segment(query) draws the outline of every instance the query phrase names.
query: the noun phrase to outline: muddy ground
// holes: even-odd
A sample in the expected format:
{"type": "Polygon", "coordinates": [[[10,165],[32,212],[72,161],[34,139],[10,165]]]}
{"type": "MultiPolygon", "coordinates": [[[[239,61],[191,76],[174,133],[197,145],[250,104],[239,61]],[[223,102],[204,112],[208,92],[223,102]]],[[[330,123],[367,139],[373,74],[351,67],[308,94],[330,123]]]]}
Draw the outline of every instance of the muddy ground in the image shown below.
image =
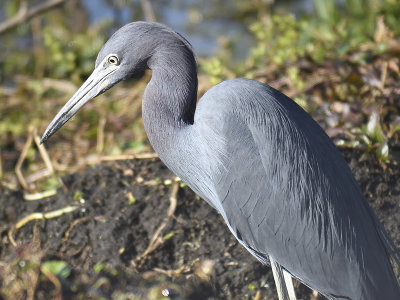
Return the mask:
{"type": "MultiPolygon", "coordinates": [[[[0,261],[1,299],[21,299],[34,295],[34,299],[111,299],[161,299],[167,295],[172,299],[277,299],[271,271],[257,261],[232,237],[220,216],[182,183],[175,183],[175,176],[157,159],[138,159],[130,161],[108,162],[89,167],[81,173],[66,176],[62,179],[65,187],[59,189],[55,196],[35,201],[24,200],[22,191],[14,191],[1,187],[0,200],[0,261]],[[68,206],[78,207],[73,211],[54,216],[48,215],[48,220],[32,220],[18,229],[12,227],[22,218],[34,212],[51,212],[68,206]],[[64,266],[60,272],[47,272],[43,262],[56,261],[56,265],[64,266]],[[145,252],[158,229],[159,234],[152,252],[145,252]],[[177,198],[177,205],[174,210],[172,198],[177,198]],[[168,219],[168,211],[174,214],[168,219]],[[11,245],[13,239],[18,247],[11,245]]],[[[357,150],[341,149],[346,158],[366,196],[396,244],[400,246],[400,170],[395,161],[384,171],[371,156],[361,155],[357,150]]],[[[310,290],[296,283],[298,299],[314,299],[310,290]]]]}

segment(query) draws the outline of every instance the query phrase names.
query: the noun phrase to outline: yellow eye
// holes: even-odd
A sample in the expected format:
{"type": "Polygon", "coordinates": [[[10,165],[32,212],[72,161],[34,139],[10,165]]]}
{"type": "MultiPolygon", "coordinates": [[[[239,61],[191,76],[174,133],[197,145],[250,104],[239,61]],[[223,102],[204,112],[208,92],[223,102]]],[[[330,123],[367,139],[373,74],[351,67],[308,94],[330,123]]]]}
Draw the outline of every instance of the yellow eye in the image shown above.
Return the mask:
{"type": "Polygon", "coordinates": [[[110,56],[108,59],[108,63],[111,64],[115,65],[118,64],[118,57],[113,55],[114,56],[110,56]]]}

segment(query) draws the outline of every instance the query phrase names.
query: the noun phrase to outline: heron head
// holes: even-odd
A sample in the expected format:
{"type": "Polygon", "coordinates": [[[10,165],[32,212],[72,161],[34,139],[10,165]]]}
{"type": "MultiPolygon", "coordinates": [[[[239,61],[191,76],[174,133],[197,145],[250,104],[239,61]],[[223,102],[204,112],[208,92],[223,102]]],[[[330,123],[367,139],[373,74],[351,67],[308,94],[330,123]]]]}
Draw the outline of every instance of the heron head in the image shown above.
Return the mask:
{"type": "Polygon", "coordinates": [[[48,126],[41,139],[41,143],[45,141],[67,122],[82,106],[92,99],[108,90],[122,80],[133,77],[140,77],[147,68],[147,62],[153,52],[157,42],[157,38],[154,33],[161,32],[164,26],[156,23],[138,22],[134,22],[126,25],[114,33],[99,52],[96,62],[94,71],[67,103],[63,107],[48,126]]]}

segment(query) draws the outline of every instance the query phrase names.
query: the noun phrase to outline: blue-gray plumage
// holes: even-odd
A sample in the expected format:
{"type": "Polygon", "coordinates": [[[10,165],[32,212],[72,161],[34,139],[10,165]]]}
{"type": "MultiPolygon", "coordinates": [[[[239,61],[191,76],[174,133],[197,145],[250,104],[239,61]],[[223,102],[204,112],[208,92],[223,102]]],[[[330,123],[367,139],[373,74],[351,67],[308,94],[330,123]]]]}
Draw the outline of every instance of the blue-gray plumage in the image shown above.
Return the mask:
{"type": "Polygon", "coordinates": [[[56,131],[88,101],[124,79],[142,74],[145,69],[152,69],[152,76],[143,96],[143,121],[151,144],[164,163],[222,215],[230,230],[243,245],[264,264],[269,264],[270,258],[294,277],[331,299],[400,299],[400,289],[390,261],[391,256],[398,262],[399,254],[365,199],[345,161],[330,139],[313,119],[292,100],[273,88],[253,80],[235,79],[222,82],[207,92],[200,100],[196,109],[197,81],[196,63],[190,43],[180,35],[163,25],[155,23],[135,22],[122,27],[107,42],[98,55],[95,71],[52,121],[43,136],[43,142],[56,131]]]}

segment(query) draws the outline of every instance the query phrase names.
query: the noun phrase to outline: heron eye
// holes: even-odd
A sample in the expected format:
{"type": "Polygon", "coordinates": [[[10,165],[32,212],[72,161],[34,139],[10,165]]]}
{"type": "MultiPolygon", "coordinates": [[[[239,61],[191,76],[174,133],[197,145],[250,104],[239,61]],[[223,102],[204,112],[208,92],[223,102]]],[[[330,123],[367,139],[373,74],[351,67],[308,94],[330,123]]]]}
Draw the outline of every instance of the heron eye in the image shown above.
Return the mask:
{"type": "Polygon", "coordinates": [[[118,64],[118,58],[115,56],[110,56],[108,59],[108,63],[111,64],[115,65],[118,64]]]}

